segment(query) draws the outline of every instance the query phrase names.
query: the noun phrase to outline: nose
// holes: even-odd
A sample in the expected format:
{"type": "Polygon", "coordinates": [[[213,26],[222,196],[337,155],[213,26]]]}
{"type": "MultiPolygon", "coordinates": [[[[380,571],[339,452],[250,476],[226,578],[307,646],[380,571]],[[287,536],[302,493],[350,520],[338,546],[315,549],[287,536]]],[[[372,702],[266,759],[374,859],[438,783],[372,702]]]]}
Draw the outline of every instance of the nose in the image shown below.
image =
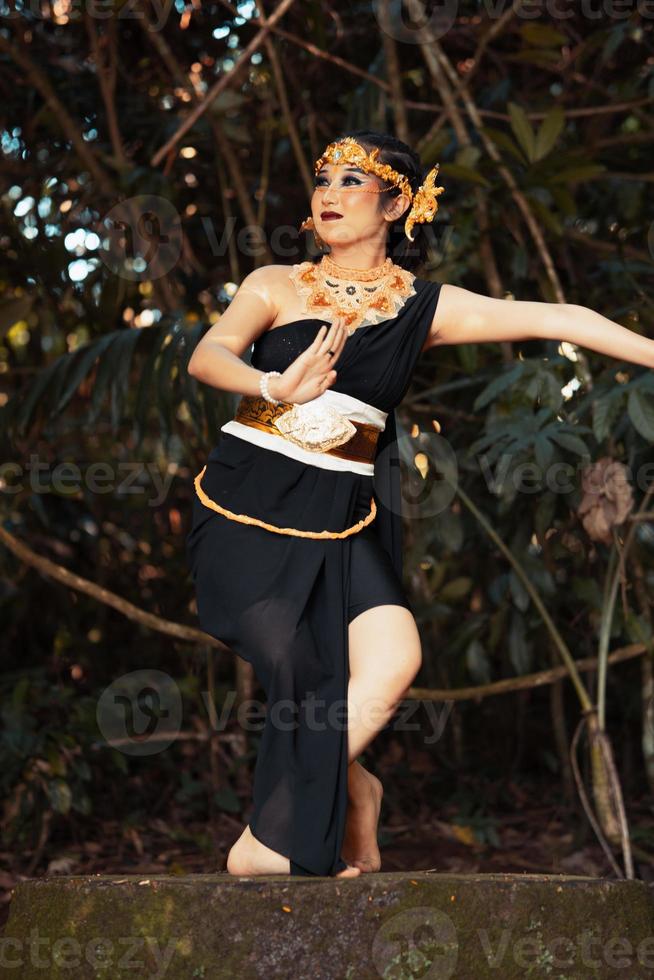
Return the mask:
{"type": "Polygon", "coordinates": [[[333,181],[326,187],[324,186],[321,188],[322,192],[322,199],[323,205],[332,204],[335,202],[336,198],[334,195],[333,185],[333,181]]]}

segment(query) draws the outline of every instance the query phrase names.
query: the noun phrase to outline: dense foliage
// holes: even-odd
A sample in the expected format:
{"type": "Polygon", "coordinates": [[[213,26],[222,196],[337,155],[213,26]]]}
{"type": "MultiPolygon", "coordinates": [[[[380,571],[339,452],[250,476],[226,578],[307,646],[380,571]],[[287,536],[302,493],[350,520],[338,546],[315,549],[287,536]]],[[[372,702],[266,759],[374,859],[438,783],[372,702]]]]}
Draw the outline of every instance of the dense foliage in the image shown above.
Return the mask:
{"type": "MultiPolygon", "coordinates": [[[[184,551],[193,483],[234,400],[191,379],[184,367],[201,334],[221,315],[244,275],[259,264],[301,262],[313,244],[296,230],[307,213],[313,161],[336,132],[359,125],[394,133],[417,149],[425,166],[440,162],[439,182],[445,185],[422,276],[494,296],[583,304],[638,332],[653,335],[654,210],[651,158],[654,129],[654,30],[645,5],[580,4],[535,16],[533,4],[459,3],[450,20],[420,17],[422,5],[344,3],[212,4],[4,2],[0,42],[2,113],[0,272],[0,432],[3,443],[1,576],[4,829],[38,869],[55,853],[50,834],[78,839],[85,822],[104,818],[109,803],[130,829],[156,817],[238,813],[247,794],[242,765],[256,755],[256,736],[240,741],[235,721],[209,757],[190,737],[151,757],[98,749],[98,702],[105,687],[133,670],[158,669],[175,679],[183,699],[185,733],[207,733],[213,719],[201,694],[209,688],[219,708],[235,682],[233,657],[220,653],[214,678],[213,649],[169,634],[47,572],[37,559],[49,560],[168,623],[195,625],[193,594],[184,551]],[[268,35],[257,19],[279,15],[268,35]],[[32,549],[22,556],[10,547],[17,540],[32,549]]],[[[563,344],[455,345],[424,354],[401,414],[407,500],[405,575],[419,612],[426,654],[421,687],[458,689],[559,667],[561,643],[576,660],[597,657],[603,639],[612,649],[651,642],[654,524],[634,517],[653,482],[654,380],[647,369],[563,344]],[[604,460],[619,463],[627,479],[585,507],[584,467],[604,460]],[[436,463],[455,464],[460,493],[443,493],[436,463]],[[610,601],[617,552],[624,554],[622,592],[610,601]],[[557,631],[548,628],[524,577],[543,602],[557,631]],[[571,476],[560,484],[549,479],[557,465],[571,476]]],[[[568,747],[580,708],[569,683],[559,682],[478,703],[458,703],[437,744],[425,745],[420,733],[382,740],[385,764],[402,772],[400,759],[423,760],[420,800],[428,808],[451,805],[452,820],[477,827],[479,841],[499,843],[486,831],[488,776],[541,780],[573,798],[568,747]]],[[[609,670],[606,723],[628,797],[654,785],[654,727],[651,653],[609,670]]]]}

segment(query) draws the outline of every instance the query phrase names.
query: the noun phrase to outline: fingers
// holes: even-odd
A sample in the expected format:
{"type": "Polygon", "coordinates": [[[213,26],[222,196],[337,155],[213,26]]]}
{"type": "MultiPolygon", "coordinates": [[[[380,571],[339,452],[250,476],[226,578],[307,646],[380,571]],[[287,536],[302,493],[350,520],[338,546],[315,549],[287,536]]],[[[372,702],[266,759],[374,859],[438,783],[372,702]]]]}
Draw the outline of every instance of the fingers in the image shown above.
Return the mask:
{"type": "Polygon", "coordinates": [[[343,347],[348,337],[348,333],[342,316],[338,316],[328,329],[325,326],[321,327],[316,338],[318,354],[328,354],[329,350],[333,351],[333,356],[329,355],[332,362],[335,362],[343,347]]]}

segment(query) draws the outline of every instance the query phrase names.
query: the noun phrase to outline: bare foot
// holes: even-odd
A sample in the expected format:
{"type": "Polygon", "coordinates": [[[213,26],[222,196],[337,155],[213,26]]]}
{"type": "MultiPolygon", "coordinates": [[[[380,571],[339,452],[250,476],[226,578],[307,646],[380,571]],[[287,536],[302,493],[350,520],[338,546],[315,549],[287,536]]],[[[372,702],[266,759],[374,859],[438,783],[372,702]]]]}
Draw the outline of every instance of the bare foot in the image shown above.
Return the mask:
{"type": "Polygon", "coordinates": [[[266,846],[252,834],[249,824],[247,824],[242,834],[229,851],[227,859],[227,871],[232,875],[290,874],[290,862],[288,858],[266,846]]]}
{"type": "MultiPolygon", "coordinates": [[[[231,875],[250,876],[265,874],[290,874],[290,860],[286,857],[266,846],[253,835],[248,824],[239,838],[232,847],[229,852],[227,860],[227,870],[231,875]]],[[[334,877],[357,877],[361,872],[358,867],[349,866],[334,877]]]]}
{"type": "Polygon", "coordinates": [[[378,872],[381,867],[381,858],[377,841],[377,829],[383,793],[383,788],[379,779],[355,761],[350,766],[348,772],[348,789],[349,797],[345,835],[341,854],[344,860],[358,868],[363,872],[378,872]]]}
{"type": "Polygon", "coordinates": [[[361,873],[361,869],[355,866],[348,864],[348,867],[334,876],[340,878],[351,878],[359,876],[361,873]]]}

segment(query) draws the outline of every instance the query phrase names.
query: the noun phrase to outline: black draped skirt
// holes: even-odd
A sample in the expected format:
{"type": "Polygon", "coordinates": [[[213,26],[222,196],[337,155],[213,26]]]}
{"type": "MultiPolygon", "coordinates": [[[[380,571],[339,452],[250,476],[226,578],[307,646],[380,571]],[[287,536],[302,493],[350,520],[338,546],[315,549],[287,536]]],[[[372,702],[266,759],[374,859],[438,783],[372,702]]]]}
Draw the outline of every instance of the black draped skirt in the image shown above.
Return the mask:
{"type": "MultiPolygon", "coordinates": [[[[202,630],[226,643],[237,655],[250,662],[266,696],[267,711],[254,774],[253,807],[249,822],[253,835],[267,846],[289,858],[292,875],[332,875],[347,867],[341,856],[347,804],[348,743],[347,739],[348,625],[358,614],[374,606],[391,603],[411,608],[393,560],[393,544],[400,555],[399,513],[390,507],[392,443],[374,477],[313,467],[223,432],[217,447],[210,454],[202,483],[203,492],[225,508],[289,527],[291,500],[293,526],[305,530],[342,530],[367,516],[373,495],[378,511],[374,521],[350,537],[334,539],[299,538],[233,520],[205,506],[196,495],[193,504],[193,527],[186,541],[202,630]],[[386,494],[376,492],[386,478],[386,494]]],[[[383,437],[387,443],[395,425],[392,413],[383,437]]]]}

